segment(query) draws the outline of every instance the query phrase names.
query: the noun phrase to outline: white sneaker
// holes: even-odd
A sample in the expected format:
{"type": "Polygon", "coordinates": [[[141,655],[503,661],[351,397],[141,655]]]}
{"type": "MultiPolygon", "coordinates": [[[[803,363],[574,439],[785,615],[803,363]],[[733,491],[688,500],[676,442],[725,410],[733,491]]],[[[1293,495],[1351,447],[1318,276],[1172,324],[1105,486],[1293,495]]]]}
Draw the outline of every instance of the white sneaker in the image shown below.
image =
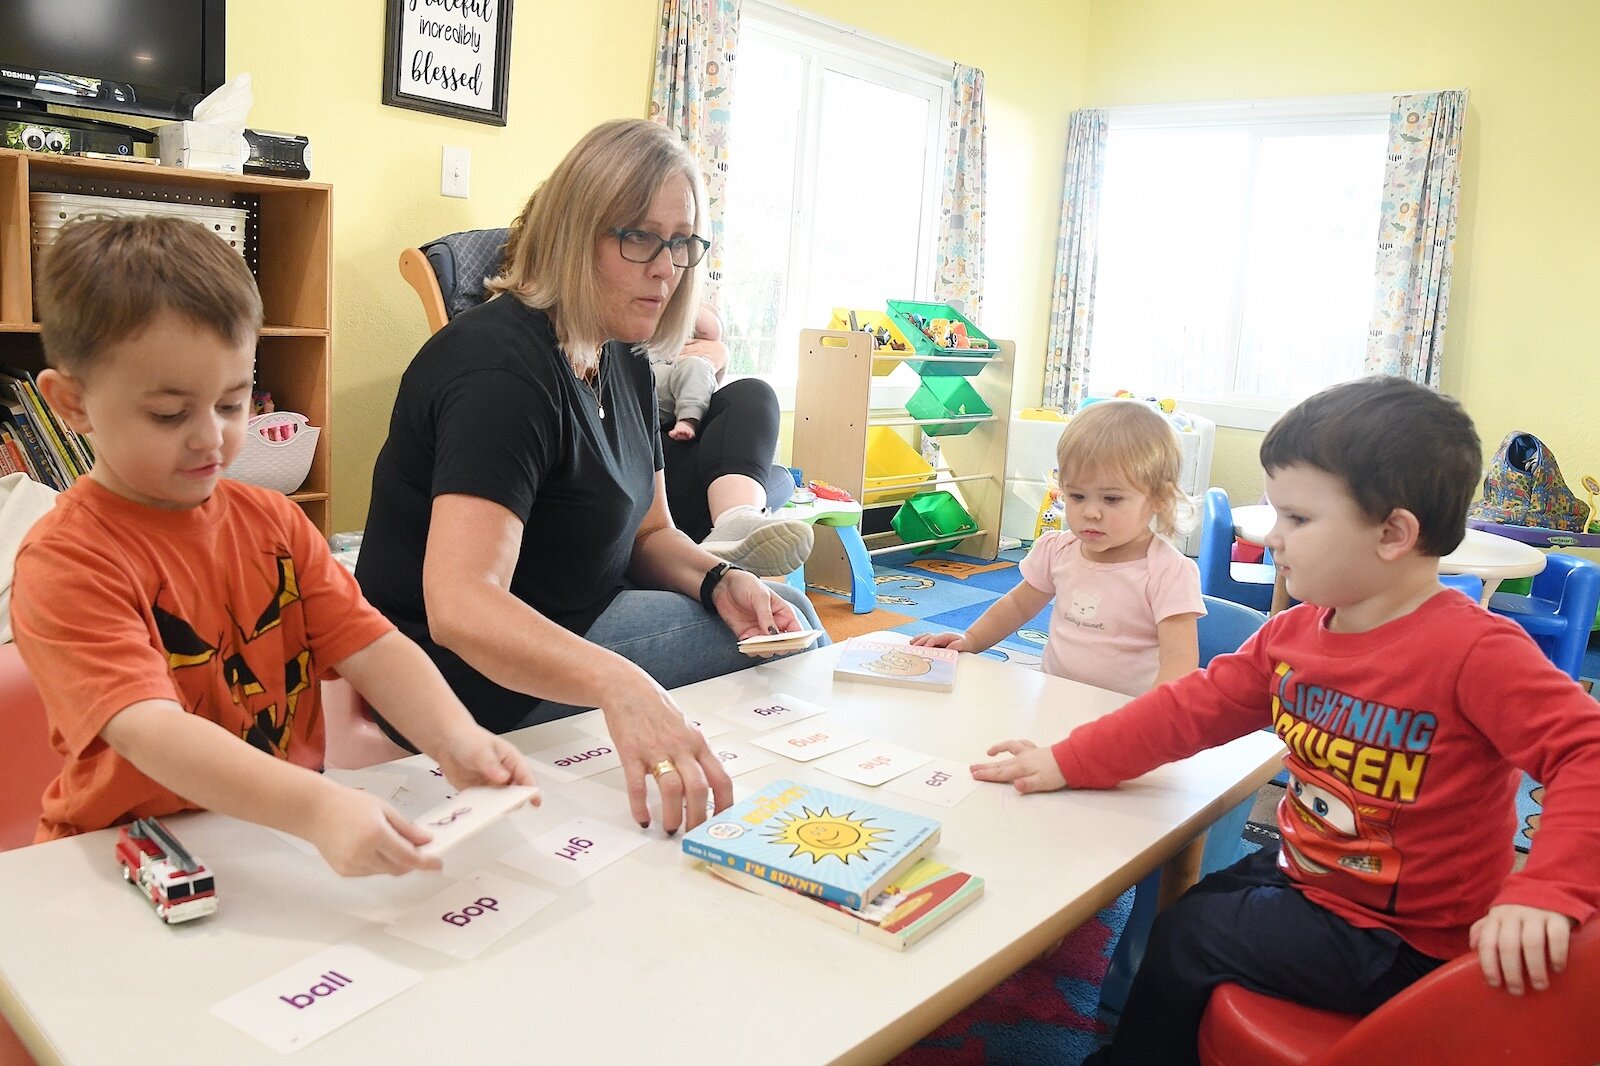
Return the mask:
{"type": "Polygon", "coordinates": [[[787,519],[750,505],[741,505],[724,513],[700,546],[713,555],[743,568],[760,577],[784,576],[800,568],[812,550],[815,536],[810,525],[802,521],[787,519]]]}

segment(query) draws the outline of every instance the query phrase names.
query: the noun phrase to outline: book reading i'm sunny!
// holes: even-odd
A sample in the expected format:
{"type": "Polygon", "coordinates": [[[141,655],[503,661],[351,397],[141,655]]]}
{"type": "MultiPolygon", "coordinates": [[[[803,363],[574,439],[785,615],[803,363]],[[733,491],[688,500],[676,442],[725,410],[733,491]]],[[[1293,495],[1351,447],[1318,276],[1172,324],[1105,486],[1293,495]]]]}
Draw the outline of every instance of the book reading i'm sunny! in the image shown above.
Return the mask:
{"type": "Polygon", "coordinates": [[[941,692],[952,692],[954,687],[958,653],[948,649],[854,638],[847,641],[841,650],[834,673],[835,679],[905,686],[941,692]]]}
{"type": "Polygon", "coordinates": [[[811,785],[779,779],[686,833],[681,846],[688,855],[779,885],[859,909],[872,900],[935,846],[940,836],[940,824],[934,820],[811,785]]]}
{"type": "Polygon", "coordinates": [[[773,898],[784,904],[850,931],[858,936],[901,950],[921,939],[978,898],[983,893],[984,879],[923,857],[861,909],[854,909],[738,872],[727,866],[710,866],[712,873],[747,891],[773,898]]]}

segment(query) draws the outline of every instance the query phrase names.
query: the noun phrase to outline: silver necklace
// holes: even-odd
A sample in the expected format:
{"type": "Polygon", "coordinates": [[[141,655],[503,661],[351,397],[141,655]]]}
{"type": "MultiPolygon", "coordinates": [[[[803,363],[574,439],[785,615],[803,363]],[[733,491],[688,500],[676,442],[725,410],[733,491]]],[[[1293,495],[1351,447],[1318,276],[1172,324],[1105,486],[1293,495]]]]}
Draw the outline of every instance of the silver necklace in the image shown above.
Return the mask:
{"type": "Polygon", "coordinates": [[[586,376],[575,374],[594,396],[598,415],[601,420],[605,420],[606,416],[604,401],[604,390],[607,362],[604,357],[603,346],[600,352],[592,381],[586,376]]]}

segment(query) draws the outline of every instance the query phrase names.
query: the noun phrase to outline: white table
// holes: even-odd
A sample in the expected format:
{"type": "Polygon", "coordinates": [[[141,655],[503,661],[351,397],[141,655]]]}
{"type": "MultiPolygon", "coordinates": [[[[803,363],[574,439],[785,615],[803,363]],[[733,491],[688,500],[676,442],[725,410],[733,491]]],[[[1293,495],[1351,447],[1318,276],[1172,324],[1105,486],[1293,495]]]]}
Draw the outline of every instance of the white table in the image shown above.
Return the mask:
{"type": "MultiPolygon", "coordinates": [[[[664,1064],[715,1061],[879,1063],[915,1042],[1186,846],[1205,826],[1249,796],[1275,772],[1280,746],[1272,734],[1255,733],[1110,791],[1020,796],[1004,785],[984,785],[953,809],[901,801],[944,822],[937,858],[984,876],[986,897],[903,954],[718,882],[654,829],[647,845],[587,878],[474,961],[459,962],[384,933],[372,916],[427,899],[449,878],[482,869],[532,884],[532,879],[492,861],[522,839],[582,814],[630,827],[620,769],[570,784],[548,781],[544,807],[516,814],[450,853],[445,874],[345,880],[265,829],[212,814],[175,817],[172,829],[217,873],[221,910],[202,921],[168,929],[119,878],[108,831],[0,854],[0,1007],[43,1064],[173,1060],[281,1066],[285,1058],[208,1013],[211,1006],[337,942],[354,942],[425,974],[421,983],[294,1054],[294,1064],[512,1062],[664,1064]]],[[[677,691],[681,706],[702,717],[742,699],[782,692],[828,705],[834,720],[927,753],[969,761],[995,740],[1018,735],[1049,741],[1121,704],[1126,697],[988,659],[963,655],[954,694],[942,695],[831,680],[837,648],[817,651],[677,691]]],[[[512,735],[530,753],[601,729],[599,715],[593,712],[512,735]]],[[[783,759],[735,779],[740,795],[782,775],[863,794],[872,792],[783,759]]]]}
{"type": "MultiPolygon", "coordinates": [[[[1471,574],[1483,580],[1483,591],[1480,602],[1485,606],[1502,580],[1534,576],[1545,568],[1545,554],[1533,546],[1469,527],[1460,546],[1439,560],[1439,572],[1446,574],[1471,574]]],[[[1276,520],[1275,508],[1267,504],[1233,507],[1232,514],[1236,536],[1250,543],[1263,546],[1276,520]]],[[[1280,608],[1277,602],[1281,589],[1281,579],[1274,592],[1274,611],[1280,608]]]]}

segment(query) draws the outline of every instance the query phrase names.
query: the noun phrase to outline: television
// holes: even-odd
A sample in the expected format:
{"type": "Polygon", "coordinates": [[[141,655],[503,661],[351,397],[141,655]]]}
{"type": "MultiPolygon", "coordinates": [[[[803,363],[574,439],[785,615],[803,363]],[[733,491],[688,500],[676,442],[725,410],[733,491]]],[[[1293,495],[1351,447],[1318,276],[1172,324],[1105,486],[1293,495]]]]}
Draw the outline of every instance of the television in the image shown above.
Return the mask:
{"type": "Polygon", "coordinates": [[[39,114],[49,105],[177,120],[191,119],[196,104],[225,81],[225,0],[4,0],[0,5],[0,122],[15,112],[39,114]]]}

